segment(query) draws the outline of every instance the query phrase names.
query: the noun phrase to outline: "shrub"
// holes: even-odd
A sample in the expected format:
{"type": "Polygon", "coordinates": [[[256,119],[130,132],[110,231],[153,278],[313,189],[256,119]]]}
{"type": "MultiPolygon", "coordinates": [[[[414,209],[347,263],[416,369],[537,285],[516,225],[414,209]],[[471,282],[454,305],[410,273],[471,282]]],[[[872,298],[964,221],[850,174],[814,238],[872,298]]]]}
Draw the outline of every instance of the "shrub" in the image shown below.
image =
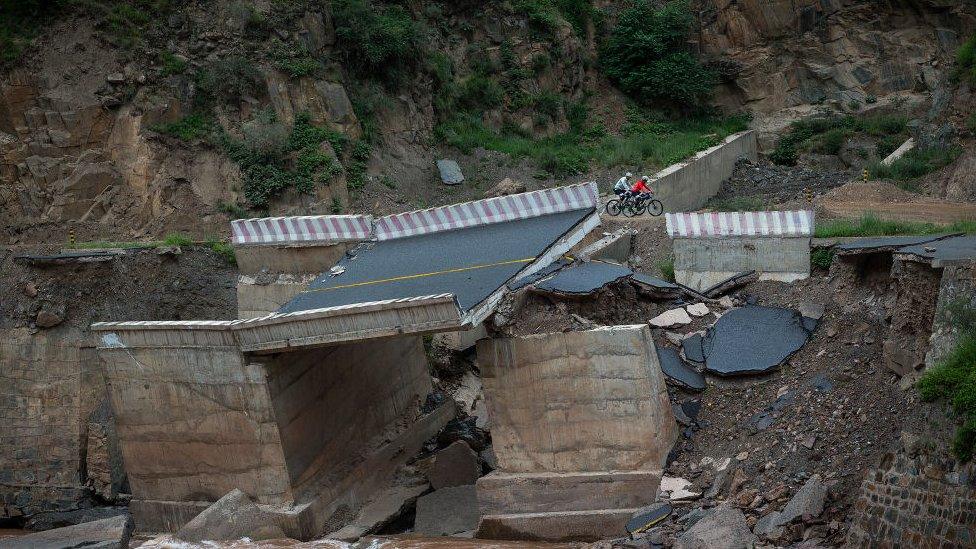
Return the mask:
{"type": "Polygon", "coordinates": [[[213,131],[214,125],[213,121],[209,117],[199,113],[189,115],[178,121],[174,122],[155,125],[150,128],[154,131],[176,137],[184,141],[189,142],[198,139],[206,138],[213,131]]]}
{"type": "Polygon", "coordinates": [[[419,23],[413,20],[405,8],[398,5],[380,5],[367,0],[338,0],[332,4],[337,40],[350,66],[362,75],[377,79],[392,87],[400,82],[408,68],[416,64],[423,56],[425,31],[419,23]]]}
{"type": "Polygon", "coordinates": [[[237,204],[220,201],[217,204],[217,210],[226,214],[233,219],[245,219],[249,217],[247,212],[244,208],[237,204]]]}
{"type": "Polygon", "coordinates": [[[772,162],[779,165],[792,166],[796,165],[799,157],[795,143],[791,140],[781,139],[777,144],[774,150],[770,153],[769,157],[772,162]]]}
{"type": "Polygon", "coordinates": [[[923,400],[930,401],[945,399],[951,403],[954,410],[965,422],[957,430],[952,449],[954,454],[963,462],[971,461],[976,451],[976,333],[970,328],[961,337],[955,348],[934,367],[923,374],[917,386],[923,400]]]}
{"type": "Polygon", "coordinates": [[[160,54],[161,74],[164,77],[183,73],[187,67],[187,62],[170,52],[164,52],[160,54]]]}
{"type": "Polygon", "coordinates": [[[904,141],[903,137],[896,135],[888,135],[880,138],[876,145],[876,154],[879,159],[884,159],[896,150],[904,141]]]}
{"type": "Polygon", "coordinates": [[[207,110],[218,102],[225,104],[238,103],[244,95],[255,95],[263,84],[263,78],[253,62],[238,56],[232,56],[214,62],[198,71],[195,76],[196,92],[194,96],[194,103],[198,110],[207,110]]]}
{"type": "Polygon", "coordinates": [[[956,63],[952,73],[953,78],[957,81],[964,80],[968,81],[972,85],[976,85],[976,34],[968,40],[957,50],[956,63]]]}
{"type": "Polygon", "coordinates": [[[243,178],[243,193],[248,202],[255,208],[265,208],[271,199],[287,189],[292,187],[301,192],[311,192],[318,183],[339,173],[342,168],[334,157],[321,149],[322,143],[328,141],[337,153],[347,141],[330,130],[313,126],[307,114],[296,115],[296,122],[289,132],[268,113],[263,113],[256,119],[244,125],[244,140],[237,140],[226,134],[221,134],[219,142],[228,156],[240,165],[243,178]]]}
{"type": "Polygon", "coordinates": [[[658,262],[657,265],[663,279],[672,283],[676,281],[675,275],[674,260],[673,258],[669,258],[658,262]]]}
{"type": "Polygon", "coordinates": [[[687,42],[694,20],[687,2],[683,0],[672,0],[659,9],[649,0],[636,0],[631,8],[624,11],[601,53],[602,66],[608,77],[619,85],[623,91],[642,101],[662,100],[686,107],[701,105],[708,97],[716,81],[714,73],[705,67],[689,52],[687,42]]]}

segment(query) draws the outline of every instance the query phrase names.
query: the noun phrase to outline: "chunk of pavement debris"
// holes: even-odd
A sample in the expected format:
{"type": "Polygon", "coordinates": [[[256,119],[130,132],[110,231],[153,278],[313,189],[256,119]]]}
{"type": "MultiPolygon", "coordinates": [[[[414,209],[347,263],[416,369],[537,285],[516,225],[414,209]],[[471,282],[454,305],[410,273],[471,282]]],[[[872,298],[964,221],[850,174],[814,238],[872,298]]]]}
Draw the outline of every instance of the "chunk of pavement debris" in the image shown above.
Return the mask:
{"type": "Polygon", "coordinates": [[[732,298],[728,296],[722,296],[718,301],[719,305],[727,309],[732,308],[734,305],[732,298]]]}
{"type": "Polygon", "coordinates": [[[705,362],[705,359],[703,347],[703,337],[700,333],[696,333],[685,338],[682,343],[682,349],[687,360],[701,364],[705,362]]]}
{"type": "Polygon", "coordinates": [[[419,534],[435,536],[451,535],[476,530],[480,517],[475,487],[474,485],[465,485],[440,489],[419,498],[417,502],[414,530],[419,534]]]}
{"type": "Polygon", "coordinates": [[[773,512],[759,520],[754,530],[759,535],[773,539],[778,538],[781,534],[784,526],[789,524],[794,520],[805,515],[812,517],[817,517],[822,513],[825,505],[827,489],[820,476],[815,474],[808,479],[805,483],[789,501],[780,512],[773,512]]]}
{"type": "Polygon", "coordinates": [[[778,367],[804,345],[810,336],[810,332],[803,324],[799,313],[790,309],[759,306],[748,306],[727,312],[715,323],[702,347],[707,350],[705,357],[706,370],[721,375],[735,375],[764,373],[778,367]]]}
{"type": "Polygon", "coordinates": [[[705,389],[706,385],[704,377],[697,371],[684,362],[680,357],[677,351],[671,348],[658,347],[657,352],[660,366],[667,379],[683,388],[694,391],[701,391],[705,389]]]}
{"type": "Polygon", "coordinates": [[[756,537],[750,530],[746,522],[744,514],[739,510],[727,505],[720,505],[709,512],[675,540],[674,549],[745,549],[753,547],[757,541],[756,537]]]}
{"type": "Polygon", "coordinates": [[[626,531],[632,535],[639,534],[648,530],[669,516],[673,509],[671,505],[667,503],[655,503],[655,504],[645,507],[636,511],[626,525],[626,531]]]}
{"type": "Polygon", "coordinates": [[[707,306],[703,303],[698,303],[686,306],[686,311],[691,315],[697,317],[701,317],[706,315],[710,312],[707,306]]]}
{"type": "Polygon", "coordinates": [[[701,493],[693,491],[687,488],[694,485],[686,479],[678,477],[673,477],[663,476],[660,485],[660,491],[664,493],[669,501],[685,501],[697,499],[701,497],[701,493]]]}
{"type": "Polygon", "coordinates": [[[442,182],[449,185],[456,185],[461,183],[464,181],[464,177],[458,164],[455,160],[447,159],[441,159],[436,161],[442,182]]]}
{"type": "Polygon", "coordinates": [[[40,328],[51,328],[63,323],[65,319],[66,307],[62,304],[52,304],[48,303],[43,306],[36,316],[35,321],[35,325],[40,328]]]}
{"type": "Polygon", "coordinates": [[[474,484],[480,476],[481,470],[477,455],[464,440],[457,440],[436,454],[429,473],[429,480],[431,485],[435,490],[448,487],[474,484]]]}
{"type": "Polygon", "coordinates": [[[675,308],[660,314],[649,321],[649,324],[654,327],[661,328],[667,328],[689,324],[692,320],[684,308],[675,308]]]}
{"type": "Polygon", "coordinates": [[[131,517],[127,514],[112,517],[65,527],[33,533],[18,537],[4,539],[0,545],[7,549],[124,549],[128,548],[133,526],[131,517]]]}
{"type": "Polygon", "coordinates": [[[249,496],[239,489],[234,489],[197,515],[176,533],[175,537],[184,541],[197,543],[206,540],[236,540],[246,537],[252,540],[283,538],[287,537],[275,522],[273,517],[258,507],[249,496]]]}

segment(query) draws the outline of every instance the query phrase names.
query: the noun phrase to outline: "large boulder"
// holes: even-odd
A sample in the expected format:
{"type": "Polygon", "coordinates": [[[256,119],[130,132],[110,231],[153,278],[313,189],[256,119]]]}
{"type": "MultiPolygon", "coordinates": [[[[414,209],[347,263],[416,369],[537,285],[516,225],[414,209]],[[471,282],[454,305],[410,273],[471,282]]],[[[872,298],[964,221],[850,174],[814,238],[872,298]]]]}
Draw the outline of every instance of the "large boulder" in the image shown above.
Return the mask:
{"type": "Polygon", "coordinates": [[[480,517],[475,486],[470,485],[439,489],[418,499],[416,509],[416,516],[414,528],[415,532],[419,534],[434,536],[454,535],[473,531],[477,528],[480,517]]]}
{"type": "Polygon", "coordinates": [[[127,549],[132,530],[132,520],[128,514],[116,516],[66,527],[29,534],[21,537],[4,539],[1,545],[6,549],[127,549]]]}
{"type": "Polygon", "coordinates": [[[431,486],[435,489],[474,484],[480,476],[481,470],[477,455],[465,441],[458,440],[436,454],[428,476],[431,486]]]}
{"type": "Polygon", "coordinates": [[[756,533],[771,538],[777,538],[782,532],[784,526],[803,516],[818,517],[823,511],[826,499],[827,489],[819,475],[813,475],[800,489],[786,505],[781,512],[774,512],[760,519],[755,528],[756,533]]]}
{"type": "Polygon", "coordinates": [[[175,534],[177,538],[189,542],[200,542],[206,540],[234,540],[246,537],[252,540],[274,539],[287,537],[275,522],[272,516],[259,508],[245,493],[238,489],[234,489],[195,517],[175,534]]]}
{"type": "Polygon", "coordinates": [[[676,539],[674,549],[747,549],[753,547],[757,540],[750,530],[741,511],[727,505],[723,505],[716,508],[706,514],[684,533],[676,539]]]}

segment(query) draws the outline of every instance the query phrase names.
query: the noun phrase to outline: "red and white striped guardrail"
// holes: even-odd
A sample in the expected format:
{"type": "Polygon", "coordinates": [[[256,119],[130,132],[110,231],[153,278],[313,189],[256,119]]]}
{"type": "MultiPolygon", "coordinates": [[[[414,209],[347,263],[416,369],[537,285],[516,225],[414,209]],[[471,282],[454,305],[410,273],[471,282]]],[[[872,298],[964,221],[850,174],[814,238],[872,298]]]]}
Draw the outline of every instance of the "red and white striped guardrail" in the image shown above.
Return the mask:
{"type": "Polygon", "coordinates": [[[813,236],[814,226],[814,211],[764,211],[762,212],[721,212],[699,213],[666,213],[667,232],[671,238],[713,238],[735,236],[785,236],[808,237],[813,236]]]}
{"type": "Polygon", "coordinates": [[[298,216],[263,218],[236,220],[231,222],[232,229],[233,245],[308,243],[323,243],[366,240],[371,237],[373,230],[373,218],[368,215],[324,215],[322,216],[298,216]]]}
{"type": "Polygon", "coordinates": [[[598,197],[596,182],[580,184],[511,195],[392,215],[377,219],[375,223],[375,238],[379,241],[463,228],[517,220],[574,210],[596,207],[598,197]]]}
{"type": "Polygon", "coordinates": [[[233,244],[240,246],[254,245],[323,244],[374,239],[385,240],[541,216],[578,209],[594,208],[597,204],[598,192],[596,182],[580,184],[511,195],[386,216],[374,220],[371,215],[336,215],[260,218],[231,221],[233,244]]]}

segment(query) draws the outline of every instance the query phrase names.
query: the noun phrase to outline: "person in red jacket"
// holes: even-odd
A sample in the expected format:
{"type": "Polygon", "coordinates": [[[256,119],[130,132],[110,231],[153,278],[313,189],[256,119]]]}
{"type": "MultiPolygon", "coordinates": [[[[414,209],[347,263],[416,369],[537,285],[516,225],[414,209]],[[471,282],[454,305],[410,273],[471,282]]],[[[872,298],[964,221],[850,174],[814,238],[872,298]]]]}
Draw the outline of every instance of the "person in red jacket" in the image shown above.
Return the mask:
{"type": "Polygon", "coordinates": [[[630,189],[629,193],[631,197],[635,197],[646,198],[653,194],[653,190],[648,185],[649,180],[648,176],[641,176],[630,189]],[[645,193],[648,196],[640,196],[645,193]]]}

